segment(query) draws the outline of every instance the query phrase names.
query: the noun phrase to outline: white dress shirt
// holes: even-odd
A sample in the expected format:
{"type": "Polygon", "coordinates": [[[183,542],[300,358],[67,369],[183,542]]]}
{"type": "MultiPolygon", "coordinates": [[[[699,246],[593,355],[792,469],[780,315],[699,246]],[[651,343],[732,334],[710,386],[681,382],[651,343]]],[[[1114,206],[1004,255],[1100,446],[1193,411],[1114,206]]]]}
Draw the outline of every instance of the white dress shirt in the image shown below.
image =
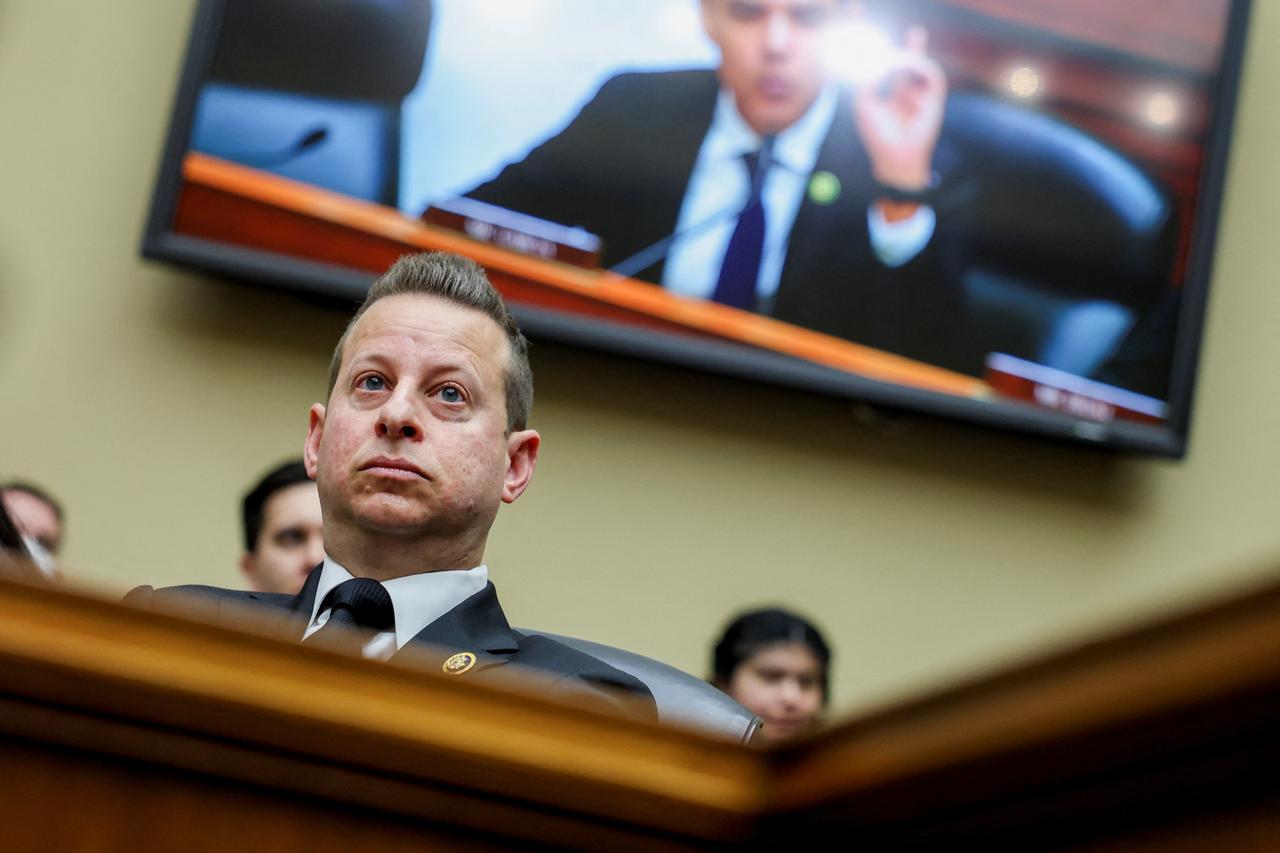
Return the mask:
{"type": "MultiPolygon", "coordinates": [[[[701,145],[682,202],[675,233],[681,235],[674,240],[664,268],[662,285],[677,294],[706,299],[712,298],[726,248],[750,191],[751,180],[743,155],[761,148],[761,138],[739,114],[732,94],[722,89],[717,98],[711,125],[701,145]]],[[[776,136],[772,153],[773,167],[766,173],[761,196],[766,224],[762,257],[757,284],[757,297],[767,302],[777,291],[794,220],[806,193],[823,142],[829,131],[841,92],[836,84],[827,84],[802,118],[776,136]]],[[[915,257],[930,241],[937,221],[933,209],[923,206],[911,217],[891,224],[872,204],[868,204],[868,225],[873,251],[886,266],[900,266],[915,257]]]]}
{"type": "MultiPolygon", "coordinates": [[[[472,569],[429,572],[400,577],[381,582],[392,599],[395,629],[378,633],[365,644],[362,651],[364,657],[384,660],[389,658],[428,625],[486,586],[488,581],[487,566],[482,565],[472,569]]],[[[309,624],[303,636],[304,640],[328,622],[330,609],[320,610],[321,604],[332,589],[353,577],[349,571],[326,555],[323,565],[309,624]]]]}

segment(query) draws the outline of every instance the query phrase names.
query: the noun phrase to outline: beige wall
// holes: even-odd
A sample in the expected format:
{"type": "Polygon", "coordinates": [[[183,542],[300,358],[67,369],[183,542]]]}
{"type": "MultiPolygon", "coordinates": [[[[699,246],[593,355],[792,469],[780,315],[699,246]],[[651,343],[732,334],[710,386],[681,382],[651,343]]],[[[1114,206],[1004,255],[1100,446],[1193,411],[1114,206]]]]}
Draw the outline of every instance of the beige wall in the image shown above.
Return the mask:
{"type": "MultiPolygon", "coordinates": [[[[1280,555],[1275,474],[1280,465],[1279,323],[1280,113],[1274,109],[1280,61],[1265,45],[1280,43],[1280,3],[1258,2],[1224,212],[1190,456],[1183,462],[1117,458],[944,424],[907,421],[885,427],[861,423],[848,404],[545,345],[534,349],[539,395],[534,417],[546,443],[532,491],[501,515],[487,556],[514,622],[615,642],[701,673],[709,640],[726,614],[741,606],[778,599],[807,610],[828,628],[837,649],[836,700],[840,706],[866,706],[1189,600],[1275,578],[1280,555]]],[[[169,0],[77,4],[62,0],[0,0],[0,478],[21,473],[63,495],[71,518],[66,560],[77,577],[118,591],[138,582],[237,584],[237,497],[254,474],[301,447],[308,406],[322,390],[326,359],[345,318],[293,299],[142,261],[136,251],[194,3],[169,0]]]]}

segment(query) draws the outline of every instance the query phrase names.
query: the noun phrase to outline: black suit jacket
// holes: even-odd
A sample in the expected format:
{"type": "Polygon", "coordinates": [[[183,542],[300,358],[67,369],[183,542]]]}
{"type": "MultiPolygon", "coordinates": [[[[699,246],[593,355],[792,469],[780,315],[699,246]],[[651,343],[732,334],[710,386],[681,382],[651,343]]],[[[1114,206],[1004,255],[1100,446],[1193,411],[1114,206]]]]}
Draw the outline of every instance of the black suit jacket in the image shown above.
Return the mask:
{"type": "MultiPolygon", "coordinates": [[[[436,668],[457,651],[475,654],[477,663],[461,677],[486,681],[508,681],[520,669],[536,671],[540,683],[555,695],[599,707],[616,708],[625,704],[617,698],[622,693],[640,700],[625,703],[627,709],[637,705],[645,716],[656,719],[656,706],[648,688],[637,679],[597,659],[544,636],[513,630],[507,621],[491,582],[485,587],[425,627],[409,644],[439,660],[436,668]]],[[[148,586],[137,587],[126,596],[125,602],[151,608],[176,603],[200,609],[211,617],[233,622],[244,606],[259,607],[295,627],[300,639],[310,619],[321,574],[321,566],[312,571],[297,596],[229,590],[209,586],[187,585],[156,590],[148,586]]]]}
{"type": "MultiPolygon", "coordinates": [[[[610,267],[672,234],[699,149],[712,120],[719,82],[712,70],[625,74],[609,79],[566,128],[466,196],[566,225],[579,226],[603,238],[603,266],[610,267]]],[[[966,216],[961,209],[937,209],[938,225],[927,249],[900,268],[888,268],[874,256],[867,223],[868,206],[879,194],[868,159],[856,132],[849,93],[842,91],[833,123],[821,147],[814,171],[834,174],[841,188],[837,199],[822,204],[806,194],[794,223],[776,297],[758,309],[787,322],[955,369],[971,369],[961,350],[966,312],[960,274],[966,216]]],[[[935,156],[935,167],[945,182],[957,159],[943,137],[935,156]]],[[[664,265],[659,260],[636,277],[660,283],[664,265]]]]}

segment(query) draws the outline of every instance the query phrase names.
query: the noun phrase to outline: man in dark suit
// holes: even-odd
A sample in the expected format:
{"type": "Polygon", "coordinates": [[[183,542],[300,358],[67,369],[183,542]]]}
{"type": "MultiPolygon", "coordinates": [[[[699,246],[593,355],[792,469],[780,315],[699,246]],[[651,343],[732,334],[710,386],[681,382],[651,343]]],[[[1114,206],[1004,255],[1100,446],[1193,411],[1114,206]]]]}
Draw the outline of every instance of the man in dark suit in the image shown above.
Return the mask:
{"type": "Polygon", "coordinates": [[[332,362],[327,403],[312,405],[304,457],[307,473],[317,480],[323,519],[324,562],[310,573],[299,595],[239,592],[203,587],[134,590],[128,600],[142,605],[183,601],[231,615],[238,605],[258,606],[293,622],[304,642],[351,649],[371,658],[388,659],[410,644],[446,674],[470,678],[502,678],[517,670],[535,670],[578,698],[614,703],[618,691],[633,694],[641,708],[653,712],[653,699],[645,685],[599,660],[546,637],[515,631],[508,624],[482,560],[488,533],[501,504],[515,501],[531,482],[541,437],[526,425],[533,389],[525,338],[478,265],[456,256],[437,253],[404,257],[376,281],[337,345],[332,362]]]}
{"type": "Polygon", "coordinates": [[[63,510],[59,502],[44,490],[30,483],[14,481],[0,485],[0,503],[18,533],[24,539],[24,549],[47,580],[59,580],[61,576],[58,554],[63,540],[65,523],[63,510]]]}
{"type": "Polygon", "coordinates": [[[278,465],[261,478],[242,499],[242,519],[245,550],[240,559],[239,566],[250,588],[262,592],[297,593],[317,563],[323,559],[322,520],[317,489],[300,458],[278,465]]]}
{"type": "Polygon", "coordinates": [[[595,233],[603,239],[603,266],[634,266],[625,271],[685,295],[713,299],[848,339],[949,367],[961,367],[964,300],[958,277],[965,215],[938,206],[936,191],[954,156],[938,142],[946,98],[946,76],[927,55],[924,30],[908,29],[905,48],[887,51],[870,80],[851,88],[831,80],[821,55],[822,39],[854,6],[838,0],[699,0],[704,28],[722,55],[719,70],[622,74],[608,81],[565,129],[466,195],[475,199],[595,233]]]}

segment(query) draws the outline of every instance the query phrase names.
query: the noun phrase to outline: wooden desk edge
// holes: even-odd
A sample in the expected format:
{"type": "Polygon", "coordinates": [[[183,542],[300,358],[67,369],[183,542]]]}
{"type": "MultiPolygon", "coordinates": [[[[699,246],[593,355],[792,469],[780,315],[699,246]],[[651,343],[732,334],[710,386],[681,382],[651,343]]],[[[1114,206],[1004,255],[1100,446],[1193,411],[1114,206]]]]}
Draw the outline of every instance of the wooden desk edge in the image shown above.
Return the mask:
{"type": "Polygon", "coordinates": [[[965,780],[931,784],[956,768],[975,767],[995,827],[1009,818],[1009,797],[1026,806],[1024,783],[1048,784],[1047,807],[1076,814],[1080,800],[1059,797],[1065,773],[1123,780],[1133,760],[1174,759],[1230,747],[1228,771],[1240,762],[1237,722],[1252,736],[1280,722],[1280,583],[1179,614],[866,716],[792,747],[766,754],[630,720],[612,718],[488,688],[297,647],[293,640],[265,638],[56,591],[0,581],[0,732],[58,741],[58,724],[41,733],[40,723],[74,715],[94,717],[105,727],[121,724],[210,747],[232,741],[264,765],[301,756],[331,776],[340,772],[377,790],[409,790],[414,801],[460,793],[530,815],[576,815],[589,823],[714,842],[804,837],[818,827],[885,832],[881,819],[903,819],[914,829],[972,799],[965,780]],[[1068,758],[1065,770],[1044,755],[1068,758]]]}
{"type": "MultiPolygon", "coordinates": [[[[774,754],[772,811],[801,810],[878,791],[888,786],[977,761],[996,762],[1014,758],[1036,748],[1175,717],[1188,711],[1218,704],[1230,713],[1249,713],[1240,697],[1257,692],[1280,692],[1280,584],[1272,583],[1204,605],[1196,606],[1128,630],[1124,630],[896,705],[824,732],[806,742],[774,754]]],[[[1111,756],[1104,750],[1082,760],[1104,766],[1111,756]]]]}

